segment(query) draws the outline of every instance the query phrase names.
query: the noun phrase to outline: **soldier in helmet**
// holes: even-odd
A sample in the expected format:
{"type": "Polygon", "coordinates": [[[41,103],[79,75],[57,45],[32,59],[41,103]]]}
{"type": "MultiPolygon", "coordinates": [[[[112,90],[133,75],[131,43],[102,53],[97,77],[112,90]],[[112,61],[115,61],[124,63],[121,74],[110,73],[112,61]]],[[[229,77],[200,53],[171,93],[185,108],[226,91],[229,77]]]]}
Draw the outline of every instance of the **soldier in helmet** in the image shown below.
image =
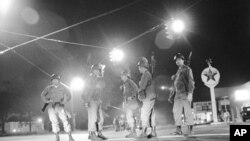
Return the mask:
{"type": "Polygon", "coordinates": [[[143,130],[141,136],[140,134],[140,138],[150,138],[155,137],[157,136],[156,131],[156,124],[155,117],[154,108],[156,97],[155,91],[152,79],[152,76],[150,72],[149,71],[149,65],[148,60],[144,57],[142,57],[138,63],[137,65],[141,74],[142,74],[141,79],[139,83],[139,90],[138,97],[140,101],[142,101],[141,115],[142,125],[143,130]],[[150,127],[152,129],[150,134],[149,135],[145,134],[147,133],[147,128],[149,128],[150,127]]]}
{"type": "Polygon", "coordinates": [[[123,71],[121,74],[121,79],[123,82],[123,98],[124,106],[126,113],[126,117],[128,124],[130,128],[131,129],[129,134],[124,137],[129,138],[135,138],[136,136],[136,129],[134,115],[135,117],[135,112],[138,107],[138,104],[136,98],[138,92],[138,88],[136,84],[132,79],[131,81],[130,75],[128,71],[123,71]]]}
{"type": "Polygon", "coordinates": [[[60,83],[61,76],[56,74],[54,74],[51,76],[51,80],[52,84],[46,87],[43,91],[41,95],[42,100],[46,103],[49,103],[48,114],[49,114],[49,118],[52,124],[52,130],[55,134],[56,136],[56,141],[60,141],[59,135],[59,131],[60,131],[58,118],[60,118],[63,124],[65,132],[68,133],[69,139],[69,141],[74,141],[74,140],[71,134],[71,125],[69,124],[68,117],[68,113],[69,112],[65,111],[64,106],[69,100],[70,102],[71,96],[70,91],[64,86],[60,83]]]}
{"type": "Polygon", "coordinates": [[[87,108],[88,114],[88,123],[89,139],[94,140],[106,140],[107,138],[102,134],[103,126],[104,119],[102,109],[101,91],[102,87],[101,86],[104,68],[104,67],[99,64],[92,65],[91,72],[87,80],[86,87],[86,88],[83,94],[82,93],[82,98],[84,102],[85,107],[87,108]]]}
{"type": "Polygon", "coordinates": [[[176,62],[176,64],[179,68],[176,74],[172,76],[172,78],[174,81],[174,87],[175,91],[174,102],[173,111],[176,127],[177,127],[175,132],[173,134],[179,135],[183,134],[181,128],[182,120],[182,116],[183,110],[184,108],[184,113],[186,118],[186,122],[188,126],[188,130],[187,135],[192,135],[193,133],[193,116],[191,107],[191,103],[193,98],[194,82],[193,76],[191,68],[185,65],[184,64],[185,59],[183,55],[179,53],[174,57],[174,59],[176,62]]]}

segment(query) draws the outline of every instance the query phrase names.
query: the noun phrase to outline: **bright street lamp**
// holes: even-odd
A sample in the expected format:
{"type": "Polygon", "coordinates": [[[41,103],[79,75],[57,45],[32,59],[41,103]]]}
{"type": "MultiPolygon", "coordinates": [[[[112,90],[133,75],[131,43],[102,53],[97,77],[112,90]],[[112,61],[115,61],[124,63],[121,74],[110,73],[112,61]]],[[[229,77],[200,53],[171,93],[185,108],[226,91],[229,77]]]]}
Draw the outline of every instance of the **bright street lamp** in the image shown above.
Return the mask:
{"type": "Polygon", "coordinates": [[[84,83],[83,79],[82,79],[78,77],[74,78],[71,82],[71,89],[74,90],[79,91],[83,89],[84,87],[84,83]]]}
{"type": "Polygon", "coordinates": [[[44,122],[43,121],[43,120],[40,116],[38,119],[37,117],[37,122],[40,123],[44,122]]]}
{"type": "Polygon", "coordinates": [[[172,30],[176,33],[180,33],[184,31],[185,27],[185,25],[183,21],[178,19],[177,19],[173,21],[171,26],[172,30]]]}
{"type": "Polygon", "coordinates": [[[119,62],[123,60],[124,56],[124,54],[122,50],[114,48],[110,53],[110,60],[113,62],[119,62]]]}
{"type": "Polygon", "coordinates": [[[165,23],[165,27],[166,35],[167,38],[173,40],[179,38],[179,37],[183,32],[185,29],[185,22],[184,24],[183,20],[177,19],[171,19],[171,20],[165,23]]]}
{"type": "Polygon", "coordinates": [[[235,100],[238,101],[246,101],[250,99],[250,92],[247,90],[243,90],[245,89],[241,90],[236,90],[235,93],[235,100]]]}
{"type": "Polygon", "coordinates": [[[11,4],[12,0],[0,0],[0,10],[1,14],[5,14],[9,8],[11,4]]]}
{"type": "Polygon", "coordinates": [[[168,89],[168,87],[163,85],[159,87],[161,88],[160,89],[163,91],[168,89]]]}

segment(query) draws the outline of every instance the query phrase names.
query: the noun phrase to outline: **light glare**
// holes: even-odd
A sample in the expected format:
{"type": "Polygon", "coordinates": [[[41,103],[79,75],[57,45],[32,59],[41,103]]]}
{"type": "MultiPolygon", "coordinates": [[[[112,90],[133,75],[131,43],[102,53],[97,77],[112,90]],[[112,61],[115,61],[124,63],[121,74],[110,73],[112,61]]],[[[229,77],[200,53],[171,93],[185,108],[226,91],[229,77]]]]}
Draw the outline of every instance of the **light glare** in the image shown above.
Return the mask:
{"type": "Polygon", "coordinates": [[[174,32],[179,33],[183,32],[183,31],[185,27],[184,22],[181,20],[174,20],[172,24],[172,29],[174,32]]]}
{"type": "Polygon", "coordinates": [[[110,53],[110,60],[113,62],[119,62],[123,60],[124,56],[124,54],[122,50],[118,49],[114,48],[116,49],[113,49],[110,53]]]}
{"type": "Polygon", "coordinates": [[[73,79],[71,83],[71,89],[78,91],[82,90],[84,87],[84,82],[81,78],[77,77],[73,79]]]}
{"type": "Polygon", "coordinates": [[[11,4],[11,1],[13,0],[0,0],[0,10],[2,14],[5,14],[9,8],[11,4]]]}
{"type": "Polygon", "coordinates": [[[44,120],[40,117],[41,118],[37,118],[37,122],[40,123],[44,122],[42,121],[44,120]]]}
{"type": "Polygon", "coordinates": [[[239,101],[243,101],[248,100],[250,99],[250,94],[248,90],[236,90],[235,93],[235,100],[239,101]]]}

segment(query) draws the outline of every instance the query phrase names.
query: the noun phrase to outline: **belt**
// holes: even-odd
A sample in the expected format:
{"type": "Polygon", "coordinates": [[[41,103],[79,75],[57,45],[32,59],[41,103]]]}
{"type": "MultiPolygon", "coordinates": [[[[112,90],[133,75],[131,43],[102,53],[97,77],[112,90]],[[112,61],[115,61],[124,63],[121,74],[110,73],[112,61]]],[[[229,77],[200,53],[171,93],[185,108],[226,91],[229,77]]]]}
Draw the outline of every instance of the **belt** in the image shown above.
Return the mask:
{"type": "Polygon", "coordinates": [[[126,98],[127,100],[130,99],[132,100],[135,99],[135,96],[131,96],[126,98]]]}
{"type": "Polygon", "coordinates": [[[52,106],[54,109],[57,105],[61,107],[65,107],[63,106],[65,105],[60,102],[55,102],[51,104],[53,105],[52,106]]]}

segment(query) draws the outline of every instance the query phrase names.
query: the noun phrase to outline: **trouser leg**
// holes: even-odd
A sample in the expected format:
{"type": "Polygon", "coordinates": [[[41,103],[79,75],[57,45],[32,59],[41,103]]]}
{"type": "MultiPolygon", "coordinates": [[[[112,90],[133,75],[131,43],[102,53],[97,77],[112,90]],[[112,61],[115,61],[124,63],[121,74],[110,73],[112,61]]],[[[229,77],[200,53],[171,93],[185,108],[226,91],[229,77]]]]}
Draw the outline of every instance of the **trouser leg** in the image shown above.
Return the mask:
{"type": "Polygon", "coordinates": [[[151,118],[155,102],[154,100],[150,100],[146,101],[143,101],[143,105],[141,109],[141,113],[142,127],[150,127],[151,118]]]}
{"type": "Polygon", "coordinates": [[[173,112],[175,123],[176,126],[181,126],[182,124],[182,120],[183,106],[182,100],[176,100],[174,101],[173,112]]]}
{"type": "Polygon", "coordinates": [[[97,111],[98,107],[97,102],[93,101],[91,101],[87,110],[88,112],[88,131],[91,132],[96,132],[97,130],[97,111]]]}
{"type": "Polygon", "coordinates": [[[97,114],[98,120],[98,131],[102,131],[103,130],[103,126],[104,120],[102,108],[100,103],[98,106],[98,111],[97,112],[98,116],[97,114]]]}
{"type": "Polygon", "coordinates": [[[143,138],[148,136],[146,134],[147,128],[151,126],[150,123],[151,125],[150,121],[151,123],[152,114],[155,102],[154,100],[145,100],[144,102],[143,100],[143,104],[141,109],[141,113],[142,127],[143,128],[142,131],[143,129],[141,136],[139,136],[143,138]]]}
{"type": "Polygon", "coordinates": [[[126,112],[126,116],[128,124],[132,131],[133,129],[134,131],[135,125],[134,112],[132,109],[127,109],[126,112]]]}
{"type": "Polygon", "coordinates": [[[152,109],[151,120],[151,125],[152,133],[152,137],[156,137],[157,136],[156,129],[156,116],[154,108],[152,109]]]}
{"type": "Polygon", "coordinates": [[[183,106],[184,104],[183,108],[184,106],[184,112],[186,120],[187,125],[189,126],[194,124],[194,119],[193,112],[191,106],[191,105],[187,100],[183,100],[183,106]]]}
{"type": "Polygon", "coordinates": [[[52,132],[56,134],[59,133],[60,130],[59,125],[57,114],[56,110],[54,108],[50,107],[48,109],[49,120],[50,119],[52,126],[52,132]]]}
{"type": "Polygon", "coordinates": [[[66,133],[70,133],[71,131],[71,125],[69,123],[68,119],[67,114],[64,109],[63,107],[57,106],[54,108],[57,110],[58,114],[58,116],[61,120],[63,124],[64,130],[66,133]]]}

